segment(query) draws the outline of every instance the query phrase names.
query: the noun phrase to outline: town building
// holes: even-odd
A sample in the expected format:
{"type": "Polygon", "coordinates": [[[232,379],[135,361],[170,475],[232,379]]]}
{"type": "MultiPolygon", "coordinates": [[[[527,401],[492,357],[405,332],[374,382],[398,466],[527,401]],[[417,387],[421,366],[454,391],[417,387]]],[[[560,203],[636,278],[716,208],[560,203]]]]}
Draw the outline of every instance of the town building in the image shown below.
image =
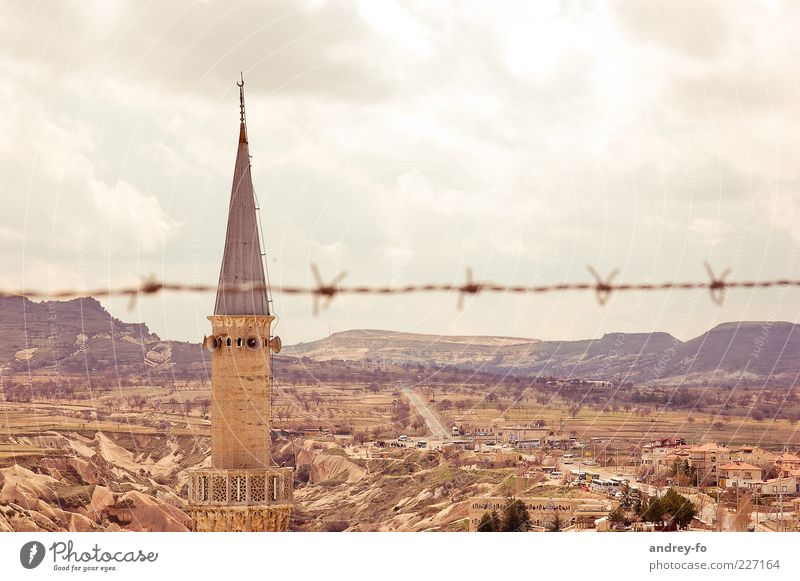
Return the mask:
{"type": "Polygon", "coordinates": [[[772,479],[752,485],[752,490],[766,496],[781,496],[779,495],[794,496],[800,494],[800,477],[796,476],[786,476],[772,479]]]}
{"type": "Polygon", "coordinates": [[[670,469],[674,463],[674,449],[669,447],[646,445],[642,447],[640,462],[640,466],[652,469],[655,474],[662,473],[666,470],[670,469]]]}
{"type": "Polygon", "coordinates": [[[702,485],[715,485],[718,483],[719,471],[719,466],[729,463],[730,459],[730,449],[711,442],[692,447],[688,449],[689,455],[688,460],[690,467],[696,468],[698,479],[698,483],[702,485]]]}
{"type": "Polygon", "coordinates": [[[534,447],[535,442],[541,444],[550,434],[550,430],[545,426],[537,424],[529,425],[510,425],[502,427],[502,433],[503,441],[521,448],[534,447]]]}
{"type": "Polygon", "coordinates": [[[773,452],[754,446],[742,446],[737,450],[733,450],[731,453],[731,459],[735,461],[740,461],[761,466],[771,464],[775,461],[778,455],[773,452]]]}
{"type": "Polygon", "coordinates": [[[192,470],[189,475],[189,510],[195,531],[284,531],[288,529],[293,497],[293,468],[277,468],[270,459],[270,397],[272,373],[272,352],[280,350],[280,339],[271,337],[271,324],[275,317],[271,312],[261,245],[256,202],[252,180],[242,80],[240,87],[240,123],[238,147],[231,193],[224,250],[213,316],[209,316],[213,333],[204,339],[204,346],[210,351],[212,395],[211,420],[211,467],[192,470]]]}
{"type": "Polygon", "coordinates": [[[464,458],[464,462],[467,463],[473,462],[475,466],[488,469],[505,468],[516,466],[520,463],[520,454],[512,449],[505,449],[481,453],[471,453],[464,458]]]}
{"type": "Polygon", "coordinates": [[[655,474],[662,474],[672,470],[676,463],[681,463],[688,460],[688,453],[684,438],[670,438],[662,438],[642,446],[640,461],[640,466],[651,470],[655,474]]]}
{"type": "Polygon", "coordinates": [[[779,476],[789,476],[793,472],[800,471],[800,457],[790,453],[784,452],[775,459],[775,465],[778,470],[779,476]]]}
{"type": "Polygon", "coordinates": [[[615,387],[615,383],[613,381],[603,380],[590,380],[583,382],[590,387],[595,388],[607,389],[611,389],[615,387]]]}
{"type": "Polygon", "coordinates": [[[527,424],[507,424],[499,418],[487,424],[479,424],[470,426],[474,448],[479,450],[484,446],[507,444],[520,448],[537,448],[542,446],[552,432],[543,422],[534,422],[527,424]]]}
{"type": "Polygon", "coordinates": [[[590,379],[586,380],[578,378],[559,378],[546,382],[547,387],[548,386],[560,388],[565,387],[581,387],[591,389],[613,389],[616,385],[613,381],[605,380],[590,379]]]}
{"type": "Polygon", "coordinates": [[[760,484],[762,480],[762,470],[757,466],[747,463],[739,461],[730,463],[719,466],[719,486],[725,488],[749,488],[756,484],[760,484]]]}

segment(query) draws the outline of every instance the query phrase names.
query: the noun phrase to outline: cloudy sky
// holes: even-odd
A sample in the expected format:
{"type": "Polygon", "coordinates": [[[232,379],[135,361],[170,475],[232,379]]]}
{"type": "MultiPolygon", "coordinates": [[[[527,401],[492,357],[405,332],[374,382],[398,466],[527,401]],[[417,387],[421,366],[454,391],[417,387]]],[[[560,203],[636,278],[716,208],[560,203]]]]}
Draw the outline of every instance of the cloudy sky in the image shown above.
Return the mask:
{"type": "MultiPolygon", "coordinates": [[[[238,74],[245,71],[251,152],[273,284],[312,283],[309,265],[316,262],[327,278],[347,269],[346,283],[363,284],[450,283],[463,281],[468,266],[476,278],[514,285],[590,281],[587,264],[606,274],[618,267],[620,281],[703,280],[705,261],[742,279],[800,276],[800,108],[798,2],[724,2],[417,2],[396,0],[286,2],[0,2],[0,286],[50,290],[127,285],[151,275],[171,281],[214,284],[218,276],[238,130],[238,74]]],[[[797,290],[732,291],[720,308],[703,291],[616,295],[602,308],[590,292],[529,296],[479,295],[458,310],[455,295],[339,298],[315,319],[308,297],[274,296],[284,342],[307,341],[349,328],[376,328],[443,334],[497,334],[552,339],[594,338],[610,331],[667,331],[685,340],[724,320],[799,320],[797,290]]],[[[145,322],[164,338],[198,340],[208,331],[213,295],[168,295],[143,298],[129,311],[128,300],[103,301],[116,317],[145,322]]]]}

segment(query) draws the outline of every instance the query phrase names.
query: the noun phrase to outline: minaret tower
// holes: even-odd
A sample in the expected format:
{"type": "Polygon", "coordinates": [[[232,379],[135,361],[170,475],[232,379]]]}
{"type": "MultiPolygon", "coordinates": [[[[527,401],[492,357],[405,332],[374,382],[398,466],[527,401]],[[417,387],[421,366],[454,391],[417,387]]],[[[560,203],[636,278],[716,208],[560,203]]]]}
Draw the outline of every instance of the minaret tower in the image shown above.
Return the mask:
{"type": "Polygon", "coordinates": [[[280,339],[271,337],[270,326],[275,318],[270,312],[251,169],[244,100],[243,78],[238,84],[240,92],[240,126],[238,148],[231,193],[224,251],[213,316],[209,316],[213,333],[204,339],[204,346],[211,352],[212,388],[211,429],[211,467],[194,470],[190,474],[189,501],[195,531],[282,531],[288,529],[293,489],[293,469],[273,466],[270,453],[271,351],[280,351],[280,339]],[[241,286],[253,288],[242,293],[241,286]]]}

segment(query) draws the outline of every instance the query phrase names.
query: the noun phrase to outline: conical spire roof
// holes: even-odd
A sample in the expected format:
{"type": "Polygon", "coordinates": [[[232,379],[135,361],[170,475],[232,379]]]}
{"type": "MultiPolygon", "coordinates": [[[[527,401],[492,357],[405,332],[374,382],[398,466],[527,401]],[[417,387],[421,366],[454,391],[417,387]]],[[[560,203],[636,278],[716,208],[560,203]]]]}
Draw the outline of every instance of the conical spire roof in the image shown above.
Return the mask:
{"type": "Polygon", "coordinates": [[[269,307],[265,290],[266,284],[261,249],[254,191],[251,174],[249,150],[245,119],[243,81],[237,84],[240,88],[240,127],[238,148],[232,186],[224,251],[214,311],[214,315],[269,315],[269,307]],[[233,292],[225,290],[235,286],[248,284],[262,288],[246,292],[233,292]]]}

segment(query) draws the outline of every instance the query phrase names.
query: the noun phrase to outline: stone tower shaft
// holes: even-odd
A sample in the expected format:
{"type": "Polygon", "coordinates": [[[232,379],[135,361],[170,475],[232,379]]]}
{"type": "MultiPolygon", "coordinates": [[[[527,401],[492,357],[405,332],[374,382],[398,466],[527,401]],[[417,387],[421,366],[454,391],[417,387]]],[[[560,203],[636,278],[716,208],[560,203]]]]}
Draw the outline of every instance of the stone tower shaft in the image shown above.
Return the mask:
{"type": "Polygon", "coordinates": [[[270,390],[271,386],[270,326],[273,316],[246,315],[232,316],[209,316],[217,345],[211,356],[212,379],[211,436],[212,464],[213,468],[240,469],[266,468],[270,466],[270,390]]]}

